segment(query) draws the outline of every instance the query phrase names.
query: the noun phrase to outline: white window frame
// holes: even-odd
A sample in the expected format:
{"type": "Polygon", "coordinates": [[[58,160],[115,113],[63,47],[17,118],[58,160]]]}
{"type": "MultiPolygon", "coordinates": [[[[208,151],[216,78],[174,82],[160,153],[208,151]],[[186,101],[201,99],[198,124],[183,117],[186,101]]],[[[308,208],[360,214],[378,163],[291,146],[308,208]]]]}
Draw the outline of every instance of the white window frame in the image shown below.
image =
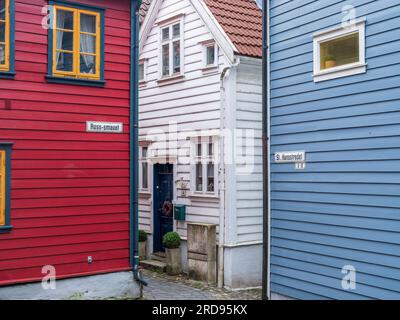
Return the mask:
{"type": "Polygon", "coordinates": [[[139,84],[147,82],[147,76],[146,72],[147,68],[147,59],[143,59],[139,60],[139,66],[142,65],[143,65],[143,79],[138,78],[139,84]]]}
{"type": "Polygon", "coordinates": [[[149,192],[150,190],[150,171],[149,152],[149,147],[147,146],[139,146],[139,188],[140,192],[149,192]],[[143,188],[143,168],[142,164],[147,162],[147,188],[143,188]],[[147,147],[147,157],[143,157],[143,149],[147,147]]]}
{"type": "Polygon", "coordinates": [[[204,44],[203,49],[204,68],[217,67],[218,65],[218,47],[216,43],[215,42],[212,42],[204,44]],[[207,63],[208,57],[207,51],[209,47],[214,47],[214,49],[215,59],[213,64],[209,64],[207,63]]]}
{"type": "Polygon", "coordinates": [[[213,136],[203,136],[201,137],[195,137],[191,139],[191,181],[190,185],[191,189],[191,196],[218,197],[219,184],[218,163],[219,147],[218,140],[213,136]],[[207,164],[211,162],[214,164],[214,191],[207,191],[207,180],[208,179],[207,172],[207,164]],[[203,187],[203,191],[197,191],[196,184],[196,165],[200,159],[202,166],[203,187]],[[213,145],[213,156],[211,157],[208,156],[208,145],[210,142],[210,138],[213,145]],[[197,146],[199,142],[199,138],[202,146],[202,154],[200,158],[197,155],[197,146]]]}
{"type": "Polygon", "coordinates": [[[179,16],[179,17],[172,20],[168,19],[168,21],[163,23],[159,23],[159,44],[160,42],[159,49],[159,79],[166,79],[184,75],[184,25],[183,16],[179,16]],[[173,32],[173,26],[179,23],[180,25],[180,73],[173,73],[173,43],[178,40],[172,38],[173,32]],[[163,75],[163,45],[167,44],[169,42],[169,75],[163,75]],[[169,32],[170,38],[167,42],[162,39],[162,33],[165,28],[169,28],[169,32]]]}
{"type": "Polygon", "coordinates": [[[313,36],[313,48],[314,82],[318,82],[354,75],[364,73],[366,72],[365,43],[365,25],[366,19],[359,19],[352,23],[350,23],[344,27],[342,26],[335,28],[315,33],[313,36]],[[341,38],[358,32],[359,36],[359,55],[360,53],[359,61],[354,63],[344,65],[327,69],[321,71],[320,58],[320,44],[324,42],[341,38]]]}

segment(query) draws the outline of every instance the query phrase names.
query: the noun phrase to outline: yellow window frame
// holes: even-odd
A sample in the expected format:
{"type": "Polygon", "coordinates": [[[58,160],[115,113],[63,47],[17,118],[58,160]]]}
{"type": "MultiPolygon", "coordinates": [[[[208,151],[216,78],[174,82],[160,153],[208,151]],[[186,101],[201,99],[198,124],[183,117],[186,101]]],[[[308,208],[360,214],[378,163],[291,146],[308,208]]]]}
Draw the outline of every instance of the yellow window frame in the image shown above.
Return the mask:
{"type": "Polygon", "coordinates": [[[101,14],[98,12],[56,5],[53,8],[53,44],[52,52],[53,56],[52,67],[53,75],[61,77],[69,77],[83,79],[87,79],[100,80],[101,76],[101,33],[101,14]],[[57,10],[68,11],[73,13],[73,49],[72,51],[57,49],[57,30],[67,32],[71,32],[71,30],[57,28],[57,10]],[[73,53],[73,71],[71,72],[57,70],[57,52],[73,53]],[[81,54],[91,56],[95,56],[96,64],[96,73],[94,74],[80,73],[80,58],[81,54]],[[80,51],[80,35],[87,35],[96,36],[96,53],[84,53],[80,51]],[[81,14],[96,16],[96,34],[85,32],[80,31],[80,20],[81,14]]]}
{"type": "Polygon", "coordinates": [[[0,22],[5,23],[5,42],[0,42],[0,44],[5,44],[5,56],[6,54],[5,60],[5,64],[0,64],[0,71],[9,71],[10,67],[10,0],[5,0],[5,20],[0,19],[0,22]]]}
{"type": "Polygon", "coordinates": [[[5,222],[5,218],[6,211],[5,213],[6,207],[6,151],[2,150],[0,150],[0,226],[4,226],[6,221],[5,222]]]}

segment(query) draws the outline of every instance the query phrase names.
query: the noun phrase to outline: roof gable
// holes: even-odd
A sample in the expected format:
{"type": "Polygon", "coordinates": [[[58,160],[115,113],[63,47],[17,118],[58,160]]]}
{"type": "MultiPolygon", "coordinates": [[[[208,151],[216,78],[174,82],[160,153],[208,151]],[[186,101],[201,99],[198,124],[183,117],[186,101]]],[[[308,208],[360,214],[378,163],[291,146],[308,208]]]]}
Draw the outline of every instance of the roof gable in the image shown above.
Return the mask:
{"type": "Polygon", "coordinates": [[[260,58],[262,57],[262,12],[255,0],[203,0],[209,9],[237,49],[237,53],[241,55],[260,58]]]}
{"type": "MultiPolygon", "coordinates": [[[[212,35],[217,44],[222,50],[230,63],[234,63],[235,59],[235,52],[238,52],[235,46],[230,39],[230,38],[225,32],[209,9],[205,4],[203,0],[187,0],[194,8],[212,35]]],[[[139,43],[139,50],[142,51],[148,36],[154,26],[158,23],[157,20],[158,14],[163,4],[164,0],[158,0],[156,1],[152,0],[146,16],[140,28],[139,43]]],[[[166,20],[170,17],[162,17],[166,20]]]]}

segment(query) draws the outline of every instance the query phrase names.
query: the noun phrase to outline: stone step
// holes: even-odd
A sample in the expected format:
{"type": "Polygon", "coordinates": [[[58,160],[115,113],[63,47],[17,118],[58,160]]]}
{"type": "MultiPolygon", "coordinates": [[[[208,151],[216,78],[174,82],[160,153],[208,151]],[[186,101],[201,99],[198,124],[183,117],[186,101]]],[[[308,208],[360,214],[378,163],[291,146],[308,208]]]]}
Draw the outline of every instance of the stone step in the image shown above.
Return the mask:
{"type": "Polygon", "coordinates": [[[165,253],[154,253],[150,255],[151,260],[155,260],[157,261],[164,262],[165,264],[166,260],[166,256],[165,253]]]}
{"type": "Polygon", "coordinates": [[[165,272],[166,270],[166,263],[161,261],[153,260],[144,260],[140,262],[140,266],[141,266],[146,269],[156,271],[165,272]]]}

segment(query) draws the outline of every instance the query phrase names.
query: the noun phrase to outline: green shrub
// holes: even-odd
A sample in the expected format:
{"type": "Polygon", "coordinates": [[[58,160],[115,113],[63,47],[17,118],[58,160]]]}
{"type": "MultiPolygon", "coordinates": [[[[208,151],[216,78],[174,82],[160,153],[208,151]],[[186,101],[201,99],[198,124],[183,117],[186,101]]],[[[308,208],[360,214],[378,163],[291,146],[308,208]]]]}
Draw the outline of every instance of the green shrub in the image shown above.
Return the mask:
{"type": "Polygon", "coordinates": [[[166,234],[165,234],[163,238],[163,246],[169,249],[175,249],[180,247],[181,239],[178,233],[174,232],[170,232],[166,234]]]}
{"type": "Polygon", "coordinates": [[[139,242],[145,242],[147,239],[147,233],[143,230],[139,230],[139,242]]]}

